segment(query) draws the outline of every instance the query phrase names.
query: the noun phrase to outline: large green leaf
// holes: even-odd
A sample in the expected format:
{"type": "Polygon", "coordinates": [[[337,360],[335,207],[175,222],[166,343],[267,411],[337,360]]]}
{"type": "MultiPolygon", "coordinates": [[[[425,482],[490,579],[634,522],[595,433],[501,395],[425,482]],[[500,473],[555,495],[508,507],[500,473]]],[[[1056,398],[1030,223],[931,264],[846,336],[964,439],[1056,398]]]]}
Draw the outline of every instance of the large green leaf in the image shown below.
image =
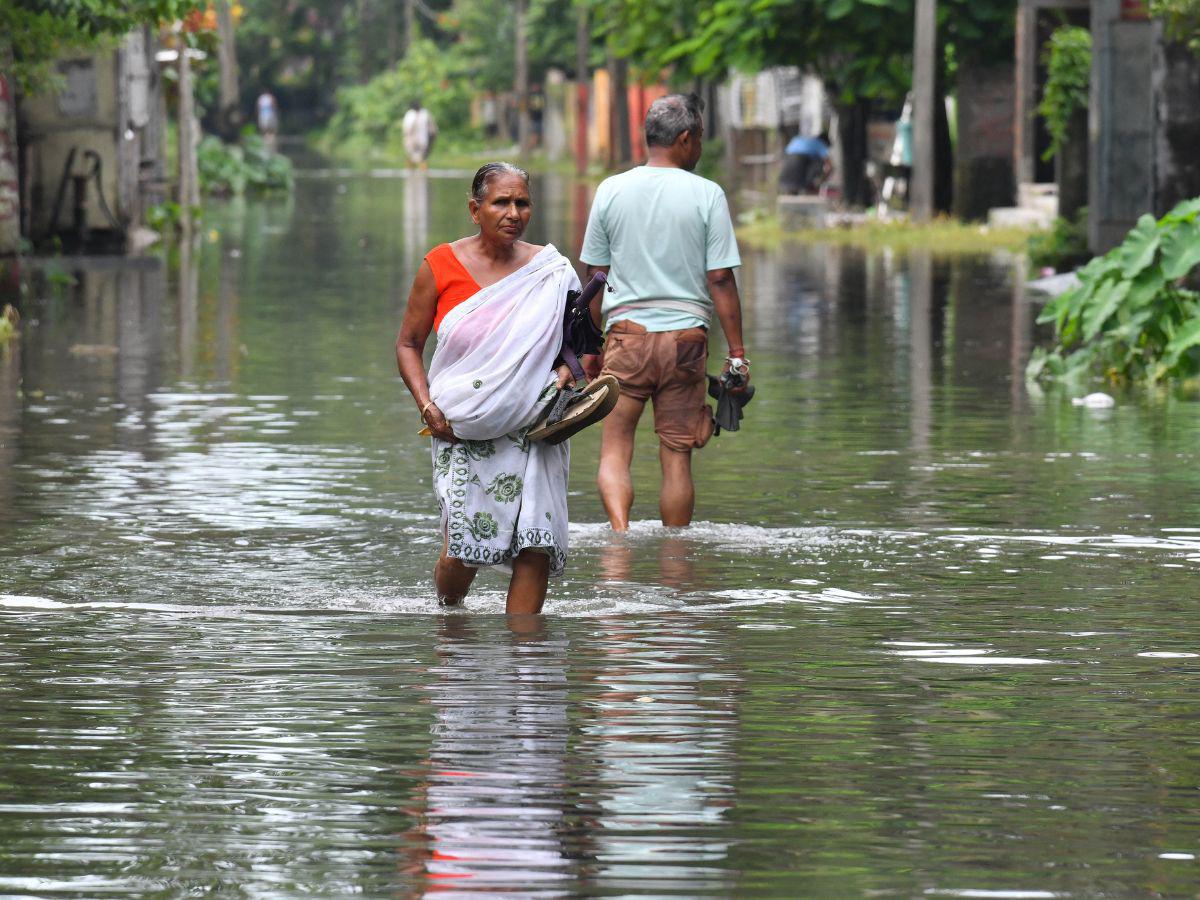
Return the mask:
{"type": "Polygon", "coordinates": [[[1200,214],[1200,198],[1193,199],[1181,202],[1164,217],[1164,222],[1189,221],[1194,221],[1200,214]]]}
{"type": "Polygon", "coordinates": [[[1193,221],[1178,224],[1165,232],[1161,240],[1162,256],[1162,267],[1165,278],[1172,281],[1185,276],[1200,262],[1200,222],[1193,221]]]}
{"type": "Polygon", "coordinates": [[[1148,214],[1141,217],[1117,252],[1122,271],[1126,278],[1133,279],[1152,263],[1160,241],[1160,234],[1155,219],[1148,214]]]}
{"type": "Polygon", "coordinates": [[[1117,282],[1107,282],[1105,287],[1094,296],[1082,312],[1083,339],[1088,342],[1096,335],[1107,320],[1115,313],[1130,291],[1131,281],[1119,281],[1117,282]]]}
{"type": "Polygon", "coordinates": [[[1156,373],[1159,378],[1170,375],[1171,371],[1179,362],[1182,355],[1194,347],[1200,346],[1200,318],[1195,318],[1188,322],[1175,333],[1165,350],[1156,373]]]}
{"type": "Polygon", "coordinates": [[[1155,265],[1145,269],[1132,281],[1125,305],[1131,309],[1140,309],[1152,303],[1158,295],[1166,286],[1167,282],[1160,266],[1155,265]]]}

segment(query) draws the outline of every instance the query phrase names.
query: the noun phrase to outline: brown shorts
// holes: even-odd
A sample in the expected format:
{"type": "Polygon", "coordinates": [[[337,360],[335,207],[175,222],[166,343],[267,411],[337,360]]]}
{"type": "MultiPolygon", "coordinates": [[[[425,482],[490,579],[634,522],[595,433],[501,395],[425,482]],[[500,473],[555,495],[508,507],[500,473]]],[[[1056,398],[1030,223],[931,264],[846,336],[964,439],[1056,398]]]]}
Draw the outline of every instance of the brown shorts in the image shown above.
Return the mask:
{"type": "Polygon", "coordinates": [[[672,450],[687,451],[704,446],[713,433],[712,412],[705,402],[706,395],[707,331],[699,327],[674,331],[648,333],[644,327],[630,321],[619,321],[612,326],[605,343],[603,373],[613,375],[620,382],[621,394],[642,402],[652,400],[654,412],[654,427],[662,445],[672,450]]]}

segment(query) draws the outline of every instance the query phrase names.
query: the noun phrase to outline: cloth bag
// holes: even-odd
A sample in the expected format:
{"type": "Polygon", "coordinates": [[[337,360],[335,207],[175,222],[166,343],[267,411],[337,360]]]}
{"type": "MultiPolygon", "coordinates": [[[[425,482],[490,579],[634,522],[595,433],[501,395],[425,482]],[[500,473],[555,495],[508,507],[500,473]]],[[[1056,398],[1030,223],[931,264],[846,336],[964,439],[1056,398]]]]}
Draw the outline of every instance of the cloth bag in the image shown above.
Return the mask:
{"type": "Polygon", "coordinates": [[[438,342],[429,370],[430,397],[450,423],[457,437],[469,440],[491,440],[532,425],[550,397],[544,390],[556,381],[554,364],[562,346],[564,313],[569,290],[579,290],[579,280],[571,264],[551,245],[545,246],[529,263],[453,308],[442,321],[437,333],[438,342]]]}

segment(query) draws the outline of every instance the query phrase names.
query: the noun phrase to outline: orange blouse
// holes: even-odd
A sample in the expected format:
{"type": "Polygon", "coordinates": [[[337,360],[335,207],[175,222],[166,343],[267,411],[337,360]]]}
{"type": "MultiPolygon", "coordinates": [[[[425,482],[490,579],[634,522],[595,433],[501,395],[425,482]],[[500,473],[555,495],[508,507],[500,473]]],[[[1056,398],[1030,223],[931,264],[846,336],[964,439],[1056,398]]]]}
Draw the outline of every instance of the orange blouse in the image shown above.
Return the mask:
{"type": "Polygon", "coordinates": [[[434,275],[437,294],[437,304],[433,326],[436,331],[445,315],[453,308],[478,292],[481,288],[459,260],[447,242],[434,248],[425,257],[434,275]]]}

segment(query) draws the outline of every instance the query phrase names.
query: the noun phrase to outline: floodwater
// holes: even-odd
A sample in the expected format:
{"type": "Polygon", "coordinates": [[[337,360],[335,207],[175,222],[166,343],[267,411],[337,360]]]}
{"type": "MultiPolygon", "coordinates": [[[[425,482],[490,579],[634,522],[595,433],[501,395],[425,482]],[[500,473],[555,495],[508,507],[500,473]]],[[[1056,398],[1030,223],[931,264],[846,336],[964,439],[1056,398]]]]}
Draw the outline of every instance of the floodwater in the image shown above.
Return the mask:
{"type": "MultiPolygon", "coordinates": [[[[249,896],[331,895],[1147,897],[1193,895],[1200,880],[1200,648],[1196,611],[1200,548],[1200,421],[1194,401],[1122,396],[1108,412],[1072,407],[1069,392],[1030,393],[1020,377],[1037,309],[1021,290],[1021,262],[1008,257],[903,256],[821,247],[745,253],[746,338],[759,390],[740,433],[720,435],[698,456],[698,524],[676,532],[656,525],[654,435],[640,437],[634,529],[611,537],[592,487],[598,435],[573,441],[571,559],[539,626],[509,627],[499,576],[482,576],[466,613],[439,614],[428,581],[437,543],[427,444],[394,368],[392,346],[412,271],[430,245],[465,234],[466,172],[409,178],[324,171],[302,177],[294,198],[217,207],[196,244],[165,268],[125,266],[50,273],[24,301],[24,337],[0,359],[0,895],[13,896],[177,895],[226,890],[249,896]]],[[[549,177],[536,183],[534,239],[577,248],[588,191],[549,177]]]]}

